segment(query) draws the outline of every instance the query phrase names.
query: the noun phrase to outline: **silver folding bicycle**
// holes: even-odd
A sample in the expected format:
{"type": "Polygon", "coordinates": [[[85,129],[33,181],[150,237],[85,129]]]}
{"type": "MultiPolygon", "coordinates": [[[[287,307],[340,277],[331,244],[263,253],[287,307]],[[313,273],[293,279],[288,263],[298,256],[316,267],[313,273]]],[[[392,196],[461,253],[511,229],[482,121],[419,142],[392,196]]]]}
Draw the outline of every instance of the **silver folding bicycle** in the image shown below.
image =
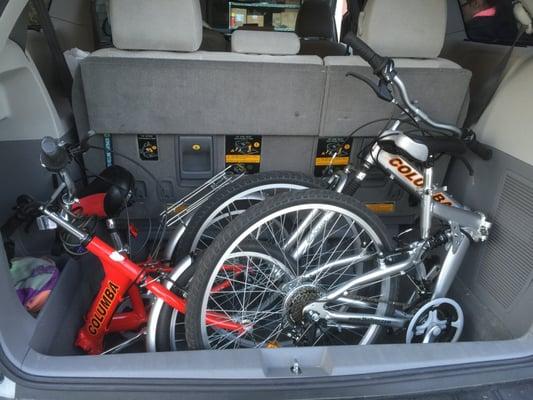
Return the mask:
{"type": "Polygon", "coordinates": [[[404,332],[406,343],[452,342],[459,340],[464,326],[464,316],[459,303],[446,297],[471,244],[487,240],[491,224],[483,214],[460,204],[442,187],[436,186],[433,175],[434,162],[439,155],[447,154],[467,162],[465,155],[468,149],[487,161],[492,155],[491,151],[477,141],[472,131],[434,121],[413,102],[391,59],[380,57],[358,38],[350,36],[346,40],[371,66],[380,80],[378,85],[358,74],[349,74],[368,83],[380,98],[398,105],[423,134],[414,135],[400,131],[401,120],[395,121],[375,139],[364,156],[361,168],[349,167],[335,174],[331,182],[337,192],[354,193],[364,181],[372,167],[379,167],[420,200],[419,235],[399,248],[393,248],[389,234],[380,219],[352,197],[325,190],[309,190],[286,193],[267,200],[251,208],[225,228],[200,258],[188,292],[189,300],[186,318],[187,344],[194,349],[211,348],[216,349],[262,347],[272,348],[299,345],[367,344],[379,341],[385,331],[392,333],[404,332]],[[207,312],[216,312],[246,328],[238,332],[225,331],[207,324],[207,312]],[[400,275],[404,286],[409,285],[413,290],[399,290],[400,275]],[[441,261],[434,261],[440,253],[441,261]]]}

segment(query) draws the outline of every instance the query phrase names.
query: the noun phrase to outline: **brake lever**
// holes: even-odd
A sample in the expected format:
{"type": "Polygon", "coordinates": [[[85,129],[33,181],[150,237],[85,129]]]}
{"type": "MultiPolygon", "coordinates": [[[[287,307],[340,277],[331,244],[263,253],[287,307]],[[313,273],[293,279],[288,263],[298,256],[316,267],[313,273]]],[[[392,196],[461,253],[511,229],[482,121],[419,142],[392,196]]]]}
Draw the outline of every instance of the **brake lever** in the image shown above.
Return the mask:
{"type": "Polygon", "coordinates": [[[371,80],[365,76],[354,72],[350,72],[346,74],[346,77],[353,77],[366,83],[376,94],[379,98],[383,100],[391,103],[394,99],[389,89],[386,80],[380,79],[378,84],[376,84],[371,80]]]}
{"type": "Polygon", "coordinates": [[[462,162],[468,171],[469,175],[470,176],[474,176],[474,170],[471,164],[465,157],[459,156],[455,156],[455,158],[462,162]]]}

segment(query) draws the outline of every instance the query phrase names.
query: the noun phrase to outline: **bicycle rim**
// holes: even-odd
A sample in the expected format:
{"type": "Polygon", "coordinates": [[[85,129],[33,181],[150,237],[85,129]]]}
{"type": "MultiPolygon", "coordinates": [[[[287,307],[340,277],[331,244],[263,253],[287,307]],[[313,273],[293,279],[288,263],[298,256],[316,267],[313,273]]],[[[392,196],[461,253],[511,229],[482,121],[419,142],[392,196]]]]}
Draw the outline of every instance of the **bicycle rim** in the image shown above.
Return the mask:
{"type": "Polygon", "coordinates": [[[209,216],[199,228],[191,246],[190,253],[207,248],[214,239],[224,228],[230,221],[241,214],[247,209],[253,205],[264,200],[268,197],[288,191],[308,189],[302,185],[287,183],[271,183],[273,184],[262,185],[254,187],[240,193],[221,203],[209,216]]]}
{"type": "MultiPolygon", "coordinates": [[[[248,227],[228,246],[211,274],[202,299],[200,324],[203,344],[205,348],[282,347],[292,340],[292,344],[321,345],[344,344],[369,344],[375,340],[380,330],[379,325],[353,326],[342,324],[326,326],[309,322],[302,311],[305,304],[316,300],[351,278],[376,267],[376,255],[382,251],[384,244],[379,234],[358,214],[344,208],[330,204],[303,204],[288,207],[272,213],[248,227]],[[291,255],[291,250],[301,245],[306,234],[302,233],[290,248],[286,248],[290,237],[313,212],[317,213],[316,221],[327,212],[333,215],[328,223],[322,227],[314,242],[295,260],[291,255]],[[227,318],[255,328],[239,335],[229,332],[223,332],[206,325],[205,316],[206,311],[213,311],[225,314],[227,318]],[[316,273],[317,268],[326,264],[363,254],[370,256],[363,262],[350,264],[316,273]],[[261,246],[264,251],[246,251],[250,244],[261,246]],[[274,251],[279,255],[275,261],[267,260],[274,251]],[[241,266],[236,275],[230,266],[241,266]],[[310,278],[302,279],[312,271],[316,272],[310,278]],[[217,289],[226,284],[223,292],[217,289]]],[[[390,277],[368,286],[352,290],[345,295],[354,299],[362,297],[375,301],[369,313],[380,316],[386,314],[391,286],[390,277]]],[[[328,305],[334,311],[347,311],[353,306],[341,303],[328,305]]]]}

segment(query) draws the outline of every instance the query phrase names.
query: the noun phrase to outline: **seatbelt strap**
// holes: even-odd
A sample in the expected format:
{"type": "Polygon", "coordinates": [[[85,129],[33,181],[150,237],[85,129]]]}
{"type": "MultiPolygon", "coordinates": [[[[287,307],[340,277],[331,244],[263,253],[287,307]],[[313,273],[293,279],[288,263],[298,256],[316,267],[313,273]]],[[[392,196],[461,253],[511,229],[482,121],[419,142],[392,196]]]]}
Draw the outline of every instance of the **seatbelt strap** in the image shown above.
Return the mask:
{"type": "Polygon", "coordinates": [[[113,148],[112,134],[105,133],[107,134],[104,134],[104,139],[103,143],[104,155],[105,166],[106,168],[110,167],[114,165],[113,148]]]}
{"type": "Polygon", "coordinates": [[[352,0],[351,4],[350,5],[351,21],[350,31],[355,33],[356,35],[358,30],[359,17],[364,7],[364,0],[352,0]]]}
{"type": "Polygon", "coordinates": [[[30,0],[35,9],[52,55],[53,61],[58,72],[60,80],[66,95],[69,100],[71,99],[71,93],[73,81],[72,77],[62,51],[52,22],[48,11],[43,0],[30,0]]]}
{"type": "Polygon", "coordinates": [[[509,63],[518,42],[526,30],[526,26],[521,26],[517,36],[512,45],[508,50],[489,78],[482,87],[478,96],[471,101],[464,126],[470,128],[478,122],[483,114],[490,104],[507,73],[509,68],[509,63]]]}

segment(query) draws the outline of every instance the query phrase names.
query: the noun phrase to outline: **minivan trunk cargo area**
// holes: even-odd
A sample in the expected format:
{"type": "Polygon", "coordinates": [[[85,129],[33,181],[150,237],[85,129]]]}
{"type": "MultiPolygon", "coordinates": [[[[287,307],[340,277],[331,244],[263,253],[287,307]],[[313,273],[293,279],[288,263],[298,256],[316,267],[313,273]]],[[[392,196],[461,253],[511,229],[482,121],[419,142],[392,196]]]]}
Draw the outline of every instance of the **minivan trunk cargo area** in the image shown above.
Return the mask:
{"type": "MultiPolygon", "coordinates": [[[[448,295],[459,303],[464,313],[464,331],[457,343],[405,344],[405,332],[389,329],[381,343],[365,346],[290,347],[209,351],[146,352],[144,339],[116,354],[87,355],[74,343],[99,287],[104,272],[94,255],[57,257],[59,280],[41,312],[32,316],[22,305],[13,286],[7,254],[13,249],[0,246],[0,371],[18,385],[17,398],[74,398],[96,393],[102,398],[173,394],[185,398],[221,397],[344,398],[359,396],[390,396],[531,379],[533,370],[533,162],[530,123],[533,68],[531,47],[516,47],[506,78],[475,129],[479,140],[493,150],[492,160],[484,161],[469,152],[463,160],[442,157],[436,161],[435,176],[459,202],[486,214],[493,225],[488,241],[472,244],[448,295]],[[471,165],[473,176],[464,166],[471,165]]],[[[41,137],[84,138],[90,130],[92,148],[78,162],[93,176],[111,163],[128,169],[135,178],[137,202],[116,220],[123,229],[133,220],[140,233],[134,244],[143,243],[157,228],[160,211],[224,169],[233,146],[242,138],[262,149],[249,165],[249,172],[285,170],[319,176],[321,149],[336,141],[350,140],[342,157],[360,165],[359,152],[372,142],[375,131],[368,127],[348,139],[351,130],[378,117],[387,120],[391,112],[363,82],[345,82],[346,74],[356,70],[375,80],[368,67],[351,56],[325,58],[283,53],[285,56],[241,53],[165,53],[151,50],[154,59],[112,48],[99,49],[74,73],[73,110],[35,47],[45,42],[41,32],[28,31],[28,46],[15,30],[4,46],[2,24],[10,17],[14,22],[25,7],[24,0],[0,1],[0,167],[5,179],[0,195],[0,225],[11,217],[17,197],[25,193],[40,201],[48,198],[59,182],[39,164],[41,137]],[[203,81],[195,75],[199,64],[205,73],[203,81]],[[228,92],[243,94],[230,102],[228,92]]],[[[476,102],[484,82],[509,48],[505,45],[481,43],[467,38],[459,1],[448,0],[448,26],[441,57],[417,56],[417,52],[434,51],[419,40],[414,52],[396,62],[419,101],[440,118],[462,124],[471,104],[476,102]]],[[[419,221],[416,201],[380,171],[372,171],[368,181],[355,196],[364,203],[394,204],[394,212],[379,215],[393,237],[419,221]]],[[[31,222],[10,235],[17,256],[49,256],[58,246],[56,231],[41,231],[31,222]]],[[[136,334],[108,335],[104,348],[109,349],[136,334]]],[[[78,41],[93,39],[80,31],[78,41]]],[[[80,21],[76,29],[91,31],[80,21]]],[[[0,398],[4,386],[0,375],[0,398]]],[[[410,284],[404,276],[402,287],[410,284]]]]}
{"type": "MultiPolygon", "coordinates": [[[[301,372],[298,377],[328,377],[434,367],[469,365],[527,357],[531,351],[531,331],[532,317],[529,311],[533,293],[530,286],[533,229],[532,214],[533,183],[523,176],[533,176],[533,167],[496,149],[493,161],[486,163],[474,158],[470,160],[476,172],[475,177],[468,177],[459,163],[453,164],[448,175],[448,184],[452,193],[459,193],[458,199],[489,214],[494,222],[494,233],[486,245],[477,245],[472,248],[449,295],[460,303],[465,313],[465,330],[460,342],[452,344],[404,345],[399,338],[392,338],[396,344],[318,348],[296,348],[158,353],[135,353],[100,356],[85,356],[73,344],[84,315],[99,285],[98,263],[90,256],[66,261],[57,287],[43,310],[35,319],[23,309],[11,285],[5,257],[0,279],[1,313],[0,325],[5,361],[33,375],[53,377],[98,377],[218,379],[236,379],[288,378],[296,376],[291,369],[296,362],[301,372]]],[[[34,241],[35,251],[48,245],[34,241]]]]}

